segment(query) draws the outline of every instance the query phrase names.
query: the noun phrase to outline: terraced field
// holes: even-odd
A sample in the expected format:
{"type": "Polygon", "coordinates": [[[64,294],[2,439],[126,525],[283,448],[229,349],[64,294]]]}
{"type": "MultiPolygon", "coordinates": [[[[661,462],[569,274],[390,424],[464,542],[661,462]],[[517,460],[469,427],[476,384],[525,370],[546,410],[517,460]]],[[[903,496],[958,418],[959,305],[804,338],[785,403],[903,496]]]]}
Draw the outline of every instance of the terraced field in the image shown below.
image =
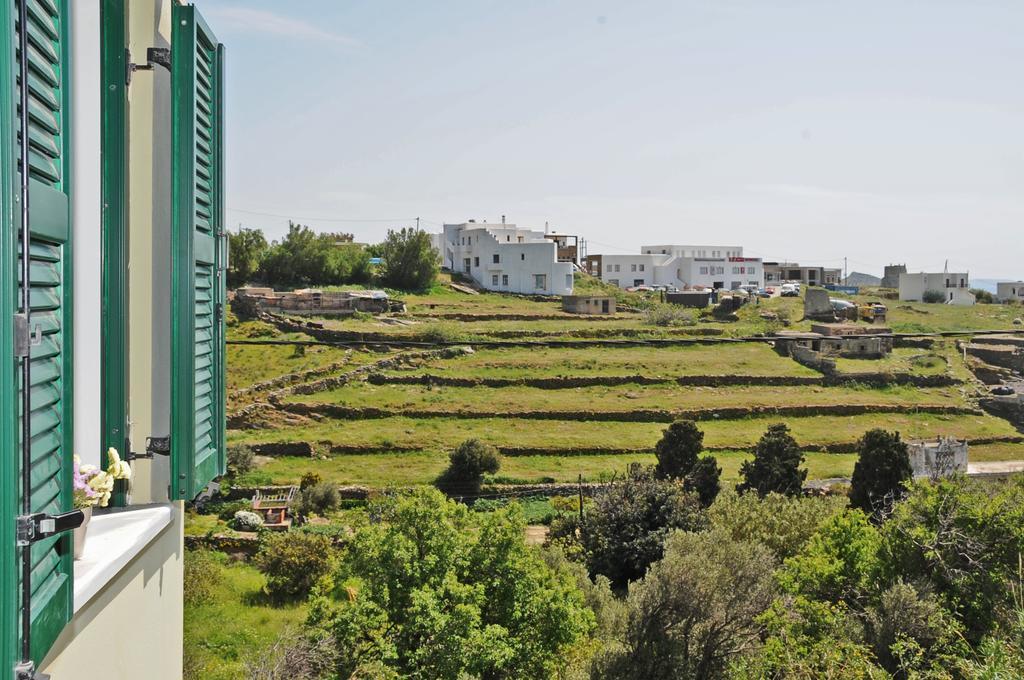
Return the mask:
{"type": "MultiPolygon", "coordinates": [[[[633,462],[651,464],[653,448],[667,422],[679,414],[697,419],[727,478],[735,478],[741,463],[771,422],[786,421],[806,453],[810,479],[850,475],[855,441],[874,426],[897,430],[907,439],[951,435],[973,441],[972,461],[1024,459],[1024,437],[1009,422],[983,413],[976,404],[981,392],[951,340],[938,340],[930,347],[899,347],[885,360],[838,360],[836,376],[826,376],[778,354],[766,342],[724,342],[708,339],[685,345],[610,344],[607,337],[679,337],[715,329],[725,338],[778,328],[760,312],[772,310],[792,319],[791,328],[807,327],[793,311],[799,300],[772,300],[743,310],[734,324],[715,322],[667,329],[649,325],[640,311],[598,321],[561,314],[556,303],[489,294],[473,296],[440,290],[428,295],[407,297],[408,314],[389,320],[367,318],[317,321],[324,327],[397,339],[425,336],[467,342],[473,351],[452,350],[445,359],[421,350],[349,347],[230,346],[229,389],[237,395],[228,410],[247,410],[228,442],[255,445],[261,465],[240,483],[294,483],[306,471],[316,471],[327,481],[375,486],[430,483],[445,466],[449,449],[474,436],[496,445],[505,455],[497,481],[537,482],[609,479],[633,462]],[[504,334],[540,340],[536,346],[494,347],[473,339],[493,340],[504,334]],[[543,339],[580,339],[578,347],[546,345],[543,339]],[[937,380],[941,386],[916,387],[937,380]],[[314,455],[294,455],[299,448],[314,455]]],[[[894,313],[894,325],[933,322],[926,330],[1010,327],[1013,310],[914,305],[894,313]]],[[[233,326],[230,337],[244,340],[266,331],[247,322],[233,326]]],[[[289,333],[274,339],[312,339],[306,335],[289,333]]]]}

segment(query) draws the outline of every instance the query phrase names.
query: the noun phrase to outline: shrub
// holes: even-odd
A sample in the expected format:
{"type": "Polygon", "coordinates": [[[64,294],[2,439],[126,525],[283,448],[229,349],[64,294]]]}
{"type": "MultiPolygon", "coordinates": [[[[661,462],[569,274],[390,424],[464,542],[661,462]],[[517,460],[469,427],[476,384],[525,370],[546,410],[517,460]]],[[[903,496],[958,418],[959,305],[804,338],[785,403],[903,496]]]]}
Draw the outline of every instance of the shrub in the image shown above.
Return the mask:
{"type": "Polygon", "coordinates": [[[297,344],[293,346],[292,358],[300,358],[305,357],[306,353],[306,346],[301,344],[297,344]]]}
{"type": "Polygon", "coordinates": [[[242,337],[251,338],[277,337],[282,333],[273,325],[260,321],[252,321],[238,326],[238,332],[242,337]]]}
{"type": "Polygon", "coordinates": [[[904,484],[910,481],[913,476],[907,445],[902,441],[898,432],[887,432],[881,429],[874,429],[864,434],[858,443],[859,458],[855,465],[851,481],[850,504],[868,514],[876,513],[886,513],[905,493],[904,484]]]}
{"type": "Polygon", "coordinates": [[[251,500],[243,500],[221,502],[216,504],[212,503],[206,507],[212,513],[216,513],[220,520],[231,521],[237,512],[247,510],[251,508],[251,500]]]}
{"type": "Polygon", "coordinates": [[[302,474],[300,481],[300,490],[304,490],[311,487],[319,484],[322,482],[322,478],[320,474],[314,471],[308,471],[302,474]]]}
{"type": "Polygon", "coordinates": [[[657,304],[644,312],[644,320],[646,324],[665,327],[693,326],[696,322],[694,314],[690,311],[677,305],[669,304],[657,304]]]}
{"type": "Polygon", "coordinates": [[[337,510],[340,505],[340,498],[337,488],[331,483],[319,483],[303,489],[300,493],[295,506],[296,512],[302,516],[308,516],[312,514],[324,515],[331,511],[337,510]]]}
{"type": "Polygon", "coordinates": [[[186,607],[196,606],[206,604],[213,600],[215,590],[223,581],[221,566],[223,555],[206,550],[186,550],[184,564],[184,585],[183,600],[186,607]]]}
{"type": "Polygon", "coordinates": [[[386,238],[381,247],[381,255],[383,262],[381,269],[381,277],[384,284],[392,288],[409,291],[421,291],[429,289],[434,282],[438,271],[437,255],[429,236],[424,230],[404,228],[400,230],[389,230],[386,238]]]}
{"type": "Polygon", "coordinates": [[[922,302],[927,303],[945,303],[945,295],[942,291],[936,290],[926,290],[922,296],[922,302]]]}
{"type": "Polygon", "coordinates": [[[786,495],[799,495],[802,491],[802,486],[807,474],[807,470],[798,468],[805,459],[795,439],[790,434],[788,426],[783,423],[770,425],[767,431],[761,438],[755,448],[753,460],[743,462],[740,472],[744,479],[737,489],[741,491],[754,490],[761,496],[774,492],[786,495]]]}
{"type": "Polygon", "coordinates": [[[234,529],[240,531],[257,531],[263,527],[264,522],[261,516],[253,512],[244,510],[240,510],[235,512],[232,523],[234,529]]]}
{"type": "Polygon", "coordinates": [[[658,477],[664,479],[683,479],[690,473],[696,463],[703,448],[704,434],[692,420],[677,420],[664,430],[662,437],[656,444],[655,453],[658,461],[655,470],[658,477]]]}
{"type": "Polygon", "coordinates": [[[246,661],[246,677],[250,680],[294,680],[302,678],[316,678],[331,677],[337,662],[337,653],[332,640],[326,636],[306,636],[301,631],[286,629],[279,634],[274,643],[246,661]]]}
{"type": "Polygon", "coordinates": [[[419,335],[423,342],[434,343],[451,343],[460,342],[464,339],[464,334],[457,325],[449,323],[440,322],[429,324],[419,335]]]}
{"type": "Polygon", "coordinates": [[[255,559],[255,565],[267,578],[265,590],[272,599],[278,602],[297,600],[307,597],[312,588],[332,571],[335,558],[335,550],[329,538],[309,532],[289,532],[267,535],[255,559]]]}
{"type": "Polygon", "coordinates": [[[698,459],[684,481],[684,488],[688,491],[696,493],[700,500],[702,507],[709,507],[715,500],[721,489],[720,479],[722,470],[718,465],[715,456],[705,456],[698,459]]]}
{"type": "Polygon", "coordinates": [[[461,444],[449,455],[450,461],[449,466],[436,481],[437,487],[450,496],[472,496],[478,494],[482,485],[484,475],[496,473],[500,467],[499,455],[495,448],[477,439],[468,439],[461,444]]]}
{"type": "Polygon", "coordinates": [[[250,472],[255,466],[254,456],[255,456],[253,449],[247,445],[232,445],[227,447],[226,453],[228,474],[232,477],[250,472]]]}
{"type": "Polygon", "coordinates": [[[648,471],[633,471],[627,480],[605,487],[595,495],[594,501],[581,522],[576,515],[567,515],[556,519],[552,526],[551,536],[565,547],[568,553],[581,555],[587,566],[591,576],[604,575],[618,588],[625,587],[629,582],[642,577],[650,565],[661,558],[665,538],[675,529],[691,531],[703,529],[706,524],[697,496],[686,492],[680,483],[655,479],[648,471]]]}
{"type": "Polygon", "coordinates": [[[992,293],[986,290],[978,288],[972,288],[968,291],[974,295],[975,295],[976,302],[982,304],[992,304],[995,302],[995,298],[992,293]]]}

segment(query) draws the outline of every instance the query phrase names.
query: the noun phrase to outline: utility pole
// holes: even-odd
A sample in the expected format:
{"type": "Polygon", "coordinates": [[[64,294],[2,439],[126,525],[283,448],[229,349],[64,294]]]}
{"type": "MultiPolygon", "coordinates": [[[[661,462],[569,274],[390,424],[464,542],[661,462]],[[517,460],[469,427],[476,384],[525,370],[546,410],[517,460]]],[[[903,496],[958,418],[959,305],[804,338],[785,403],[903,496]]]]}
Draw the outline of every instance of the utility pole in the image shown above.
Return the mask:
{"type": "Polygon", "coordinates": [[[416,217],[416,226],[417,232],[420,228],[420,218],[418,217],[416,217]]]}
{"type": "Polygon", "coordinates": [[[844,256],[844,274],[843,281],[844,285],[848,285],[848,266],[847,257],[844,256]]]}

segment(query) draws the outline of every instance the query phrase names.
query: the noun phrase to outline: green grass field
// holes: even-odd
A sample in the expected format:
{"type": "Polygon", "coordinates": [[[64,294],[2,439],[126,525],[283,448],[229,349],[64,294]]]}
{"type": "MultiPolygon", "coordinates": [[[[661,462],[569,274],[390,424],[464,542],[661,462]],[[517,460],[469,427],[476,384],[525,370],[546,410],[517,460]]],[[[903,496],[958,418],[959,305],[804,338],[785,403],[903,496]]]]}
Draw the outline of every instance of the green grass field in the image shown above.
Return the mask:
{"type": "MultiPolygon", "coordinates": [[[[500,476],[529,480],[603,479],[633,462],[651,463],[651,454],[608,455],[613,450],[652,449],[665,426],[660,423],[440,417],[418,419],[400,415],[406,409],[482,414],[545,411],[627,412],[633,410],[715,409],[735,406],[928,405],[971,406],[978,391],[952,340],[938,340],[932,349],[899,348],[882,360],[838,359],[840,372],[955,376],[967,384],[945,388],[871,387],[865,385],[780,387],[682,387],[669,381],[681,376],[821,377],[762,343],[674,346],[516,347],[500,348],[476,347],[475,353],[388,370],[384,375],[506,379],[641,376],[664,379],[664,383],[546,389],[522,386],[490,387],[447,387],[357,382],[326,392],[288,397],[290,401],[385,409],[396,414],[389,418],[346,421],[316,416],[304,424],[229,432],[230,443],[314,442],[324,452],[334,446],[366,451],[355,455],[332,455],[328,460],[266,459],[249,481],[296,482],[304,470],[314,470],[331,481],[372,485],[429,483],[445,465],[448,450],[474,436],[503,448],[540,450],[552,455],[506,456],[500,476]]],[[[325,321],[331,327],[409,337],[429,331],[441,339],[471,339],[509,332],[548,334],[665,334],[665,329],[645,324],[642,313],[627,313],[600,323],[566,315],[564,319],[454,321],[418,318],[456,314],[549,316],[560,314],[559,303],[493,294],[469,295],[438,285],[430,294],[403,296],[417,323],[409,326],[391,325],[365,317],[325,321]]],[[[785,420],[802,446],[819,448],[851,445],[866,431],[877,426],[899,431],[907,439],[946,435],[969,439],[1012,438],[1019,434],[1008,422],[988,415],[884,414],[845,416],[768,417],[702,421],[706,446],[718,450],[726,478],[734,479],[740,464],[770,423],[785,420]]],[[[229,348],[229,387],[233,389],[281,375],[325,366],[345,359],[345,370],[382,358],[383,354],[311,346],[302,357],[286,347],[234,347],[229,348]]],[[[982,305],[968,308],[889,302],[891,328],[916,332],[1011,327],[1019,308],[982,305]]],[[[761,317],[768,310],[790,320],[791,329],[809,329],[811,323],[802,320],[802,300],[777,298],[743,308],[736,323],[697,324],[694,328],[719,327],[730,337],[778,330],[782,324],[761,317]]],[[[848,454],[810,453],[807,460],[811,478],[849,475],[853,458],[848,454]]],[[[994,444],[972,448],[971,460],[1004,460],[1024,457],[1021,444],[994,444]]],[[[266,330],[257,325],[236,324],[231,337],[248,337],[266,330]]],[[[634,307],[650,303],[638,295],[615,293],[634,307]]]]}
{"type": "Polygon", "coordinates": [[[186,651],[186,664],[199,673],[191,677],[202,677],[211,680],[235,680],[246,677],[245,666],[247,655],[256,655],[272,645],[276,636],[289,627],[297,627],[306,619],[306,604],[270,606],[261,593],[265,579],[255,568],[244,563],[227,563],[218,565],[219,576],[208,603],[186,606],[184,620],[184,644],[186,651]]]}

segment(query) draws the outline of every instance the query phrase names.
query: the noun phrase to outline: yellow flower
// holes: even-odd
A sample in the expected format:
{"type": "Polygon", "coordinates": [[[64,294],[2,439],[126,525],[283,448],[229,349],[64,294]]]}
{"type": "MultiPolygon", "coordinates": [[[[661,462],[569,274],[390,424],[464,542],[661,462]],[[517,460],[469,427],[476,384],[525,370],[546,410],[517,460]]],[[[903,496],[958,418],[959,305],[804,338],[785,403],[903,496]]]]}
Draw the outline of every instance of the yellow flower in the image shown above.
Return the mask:
{"type": "Polygon", "coordinates": [[[88,481],[88,485],[96,494],[94,499],[99,507],[106,507],[109,502],[112,492],[114,484],[114,477],[104,471],[99,471],[88,481]]]}
{"type": "Polygon", "coordinates": [[[116,449],[110,446],[107,453],[108,455],[108,466],[107,473],[114,479],[130,479],[132,472],[129,462],[121,460],[116,449]]]}

